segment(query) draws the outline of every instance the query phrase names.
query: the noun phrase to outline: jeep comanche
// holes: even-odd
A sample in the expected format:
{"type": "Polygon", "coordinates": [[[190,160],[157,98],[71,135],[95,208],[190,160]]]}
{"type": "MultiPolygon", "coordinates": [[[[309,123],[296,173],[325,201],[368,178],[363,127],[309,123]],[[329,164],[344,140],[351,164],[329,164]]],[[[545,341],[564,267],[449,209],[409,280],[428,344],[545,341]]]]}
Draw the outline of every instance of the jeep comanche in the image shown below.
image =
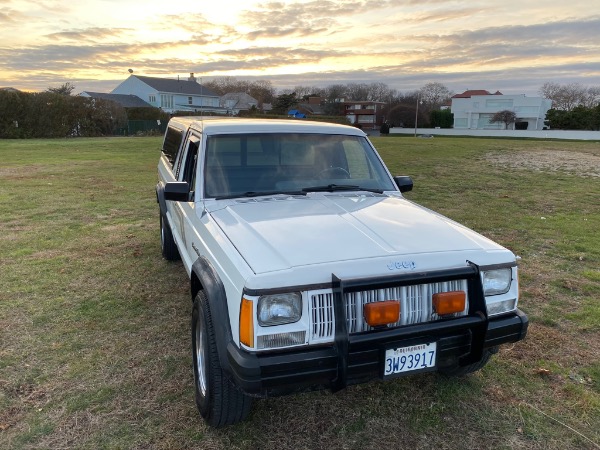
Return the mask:
{"type": "Polygon", "coordinates": [[[403,194],[414,187],[410,176],[392,176],[363,131],[349,126],[294,120],[259,120],[220,118],[172,118],[166,131],[158,168],[157,200],[159,204],[162,253],[167,260],[181,259],[190,279],[190,293],[193,301],[191,327],[193,365],[197,408],[208,424],[217,427],[241,421],[248,415],[253,398],[324,388],[336,391],[355,383],[434,371],[449,375],[464,375],[482,368],[501,344],[519,341],[526,336],[528,318],[518,308],[517,258],[511,251],[445,217],[405,199],[403,194]]]}

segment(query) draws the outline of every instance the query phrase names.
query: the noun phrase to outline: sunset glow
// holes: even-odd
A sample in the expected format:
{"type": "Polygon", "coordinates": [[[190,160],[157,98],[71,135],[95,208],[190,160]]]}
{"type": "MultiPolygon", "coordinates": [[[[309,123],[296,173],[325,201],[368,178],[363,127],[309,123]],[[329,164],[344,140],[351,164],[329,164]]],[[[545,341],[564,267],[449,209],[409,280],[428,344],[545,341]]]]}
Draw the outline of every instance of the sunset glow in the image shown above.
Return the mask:
{"type": "Polygon", "coordinates": [[[590,0],[574,0],[568,3],[552,0],[533,6],[513,0],[503,2],[473,1],[468,4],[452,0],[392,1],[353,0],[259,1],[182,2],[91,0],[68,4],[57,1],[0,0],[0,87],[9,86],[25,90],[41,90],[67,82],[75,84],[78,90],[109,91],[126,78],[129,69],[140,75],[167,77],[187,76],[190,71],[205,79],[228,76],[270,80],[279,89],[301,84],[323,86],[332,83],[383,82],[399,90],[415,89],[431,81],[440,82],[457,91],[468,88],[510,91],[514,93],[534,93],[546,81],[600,85],[600,15],[590,0]]]}

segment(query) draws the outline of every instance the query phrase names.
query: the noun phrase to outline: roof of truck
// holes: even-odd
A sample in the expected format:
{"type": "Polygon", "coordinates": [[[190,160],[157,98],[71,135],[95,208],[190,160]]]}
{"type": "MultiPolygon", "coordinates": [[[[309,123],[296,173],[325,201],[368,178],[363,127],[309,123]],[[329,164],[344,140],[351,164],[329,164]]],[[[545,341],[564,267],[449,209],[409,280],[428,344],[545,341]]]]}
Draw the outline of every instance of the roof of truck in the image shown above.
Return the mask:
{"type": "Polygon", "coordinates": [[[363,131],[355,127],[333,123],[299,120],[272,119],[229,118],[215,117],[180,117],[172,118],[170,124],[175,123],[209,134],[265,133],[306,133],[329,134],[340,134],[362,136],[366,136],[363,131]]]}

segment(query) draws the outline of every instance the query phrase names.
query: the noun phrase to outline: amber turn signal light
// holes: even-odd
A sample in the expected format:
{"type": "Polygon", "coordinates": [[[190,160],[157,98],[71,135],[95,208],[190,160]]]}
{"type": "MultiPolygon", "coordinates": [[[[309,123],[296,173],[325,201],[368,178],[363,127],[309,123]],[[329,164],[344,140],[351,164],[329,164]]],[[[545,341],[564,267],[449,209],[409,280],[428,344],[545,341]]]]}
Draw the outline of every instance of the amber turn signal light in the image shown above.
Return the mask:
{"type": "Polygon", "coordinates": [[[239,329],[239,336],[240,342],[244,344],[249,347],[254,347],[253,312],[253,302],[245,298],[242,298],[240,310],[239,329]]]}
{"type": "Polygon", "coordinates": [[[432,296],[432,300],[434,311],[439,315],[444,315],[462,312],[465,308],[466,304],[466,293],[463,291],[451,291],[449,292],[437,293],[432,296]]]}
{"type": "Polygon", "coordinates": [[[366,321],[371,327],[379,326],[397,322],[400,316],[400,304],[398,301],[391,300],[387,301],[374,302],[365,304],[363,310],[363,314],[366,321]]]}

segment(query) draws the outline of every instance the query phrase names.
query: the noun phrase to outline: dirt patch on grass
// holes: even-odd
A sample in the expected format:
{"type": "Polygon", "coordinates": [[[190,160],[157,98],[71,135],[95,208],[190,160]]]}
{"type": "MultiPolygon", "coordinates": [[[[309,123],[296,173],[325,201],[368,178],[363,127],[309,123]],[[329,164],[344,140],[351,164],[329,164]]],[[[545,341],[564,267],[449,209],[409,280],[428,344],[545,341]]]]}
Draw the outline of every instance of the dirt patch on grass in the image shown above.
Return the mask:
{"type": "Polygon", "coordinates": [[[18,166],[0,167],[0,177],[8,179],[9,178],[13,179],[14,178],[21,179],[26,178],[30,178],[37,174],[40,170],[40,167],[35,165],[29,165],[27,166],[18,166]]]}
{"type": "Polygon", "coordinates": [[[488,153],[485,157],[486,160],[496,165],[504,167],[541,171],[566,172],[585,177],[600,177],[600,156],[594,155],[595,154],[560,150],[540,150],[536,151],[532,151],[505,153],[488,153]]]}

